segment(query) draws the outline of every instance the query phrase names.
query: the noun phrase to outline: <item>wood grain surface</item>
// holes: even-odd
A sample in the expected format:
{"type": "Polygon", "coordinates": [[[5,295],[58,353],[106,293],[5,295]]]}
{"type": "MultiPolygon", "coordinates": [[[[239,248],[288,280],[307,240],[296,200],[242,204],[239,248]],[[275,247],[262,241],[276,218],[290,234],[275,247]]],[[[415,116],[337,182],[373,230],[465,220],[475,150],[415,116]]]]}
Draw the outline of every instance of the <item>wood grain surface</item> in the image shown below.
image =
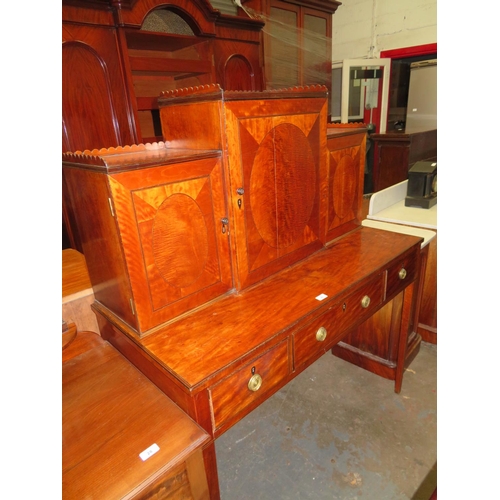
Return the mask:
{"type": "Polygon", "coordinates": [[[271,341],[270,347],[286,334],[285,328],[298,327],[310,317],[328,309],[340,294],[347,293],[387,267],[396,257],[413,248],[420,240],[414,237],[366,228],[361,228],[340,239],[336,243],[245,291],[228,295],[161,328],[138,342],[162,365],[169,371],[175,373],[181,383],[191,390],[198,389],[217,373],[221,376],[230,372],[231,364],[257,354],[254,350],[271,341]],[[323,293],[329,298],[319,302],[316,297],[323,293]]]}
{"type": "MultiPolygon", "coordinates": [[[[153,482],[158,490],[162,483],[168,482],[170,469],[177,474],[187,467],[177,468],[192,454],[210,441],[209,436],[107,342],[98,346],[62,364],[62,408],[63,412],[62,439],[63,452],[62,467],[63,497],[69,499],[96,498],[141,498],[141,492],[153,482]],[[155,444],[160,448],[144,461],[138,455],[155,444]]],[[[204,493],[196,498],[209,498],[205,479],[204,493]]],[[[176,482],[165,492],[171,495],[176,482]]],[[[203,484],[203,476],[195,479],[203,484]]],[[[185,495],[177,498],[195,498],[185,495]]],[[[153,498],[167,498],[159,495],[153,498]]]]}

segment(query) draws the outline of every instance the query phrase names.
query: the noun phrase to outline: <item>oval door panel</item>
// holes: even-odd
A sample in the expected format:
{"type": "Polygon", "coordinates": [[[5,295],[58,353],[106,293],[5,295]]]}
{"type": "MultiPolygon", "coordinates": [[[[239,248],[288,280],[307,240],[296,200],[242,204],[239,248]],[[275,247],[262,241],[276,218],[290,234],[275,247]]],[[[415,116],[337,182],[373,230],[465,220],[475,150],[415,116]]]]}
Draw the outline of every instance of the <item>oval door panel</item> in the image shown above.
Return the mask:
{"type": "Polygon", "coordinates": [[[286,123],[274,127],[263,139],[255,156],[252,170],[250,186],[250,202],[256,227],[263,240],[270,246],[276,248],[285,248],[291,245],[302,235],[311,215],[315,199],[316,181],[316,172],[314,158],[308,139],[297,126],[286,123]]]}

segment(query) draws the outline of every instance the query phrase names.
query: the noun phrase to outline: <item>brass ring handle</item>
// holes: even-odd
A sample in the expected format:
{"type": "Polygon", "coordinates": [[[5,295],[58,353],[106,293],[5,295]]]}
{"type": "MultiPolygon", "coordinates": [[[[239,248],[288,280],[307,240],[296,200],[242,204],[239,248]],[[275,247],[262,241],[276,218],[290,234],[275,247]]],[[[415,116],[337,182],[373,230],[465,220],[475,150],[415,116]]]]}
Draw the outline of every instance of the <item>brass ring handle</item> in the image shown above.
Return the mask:
{"type": "Polygon", "coordinates": [[[323,341],[326,339],[327,335],[327,331],[325,327],[322,326],[317,330],[316,335],[316,339],[319,341],[323,341]]]}
{"type": "Polygon", "coordinates": [[[370,302],[370,297],[367,295],[366,295],[362,298],[361,303],[361,305],[363,308],[367,308],[369,306],[370,302]]]}
{"type": "Polygon", "coordinates": [[[398,274],[399,278],[402,280],[406,278],[407,274],[407,272],[405,268],[401,268],[398,274]]]}
{"type": "Polygon", "coordinates": [[[248,384],[248,388],[249,390],[254,392],[259,390],[262,384],[262,377],[258,374],[254,374],[249,380],[248,384]]]}

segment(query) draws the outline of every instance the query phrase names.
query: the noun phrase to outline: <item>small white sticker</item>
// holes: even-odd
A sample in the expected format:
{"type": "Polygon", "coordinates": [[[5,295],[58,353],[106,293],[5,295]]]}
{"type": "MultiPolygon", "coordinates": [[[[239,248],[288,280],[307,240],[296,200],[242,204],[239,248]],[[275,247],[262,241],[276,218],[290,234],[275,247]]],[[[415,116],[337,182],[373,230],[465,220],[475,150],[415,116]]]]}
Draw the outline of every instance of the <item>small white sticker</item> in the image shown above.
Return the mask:
{"type": "Polygon", "coordinates": [[[144,461],[146,460],[160,450],[159,446],[155,443],[141,453],[139,454],[140,458],[144,461]]]}
{"type": "Polygon", "coordinates": [[[326,294],[321,294],[317,296],[316,295],[316,300],[321,301],[328,297],[326,294]]]}

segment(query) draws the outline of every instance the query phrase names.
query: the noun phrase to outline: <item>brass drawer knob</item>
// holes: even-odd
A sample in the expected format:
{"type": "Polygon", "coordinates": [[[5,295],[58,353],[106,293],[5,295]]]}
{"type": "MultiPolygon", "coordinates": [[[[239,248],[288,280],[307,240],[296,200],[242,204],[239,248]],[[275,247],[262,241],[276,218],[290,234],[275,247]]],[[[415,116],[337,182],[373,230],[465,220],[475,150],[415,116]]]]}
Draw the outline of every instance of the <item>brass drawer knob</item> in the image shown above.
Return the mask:
{"type": "Polygon", "coordinates": [[[369,306],[370,302],[370,297],[367,295],[366,295],[362,298],[361,303],[361,305],[363,308],[367,308],[369,306]]]}
{"type": "Polygon", "coordinates": [[[326,328],[322,326],[322,327],[319,328],[316,333],[316,339],[319,341],[323,341],[325,340],[327,336],[327,332],[326,328]]]}
{"type": "Polygon", "coordinates": [[[254,374],[249,380],[248,384],[248,388],[249,390],[254,392],[259,390],[262,384],[262,377],[258,374],[254,374]]]}
{"type": "Polygon", "coordinates": [[[407,272],[405,268],[401,268],[398,274],[399,278],[402,280],[406,278],[407,274],[407,272]]]}

